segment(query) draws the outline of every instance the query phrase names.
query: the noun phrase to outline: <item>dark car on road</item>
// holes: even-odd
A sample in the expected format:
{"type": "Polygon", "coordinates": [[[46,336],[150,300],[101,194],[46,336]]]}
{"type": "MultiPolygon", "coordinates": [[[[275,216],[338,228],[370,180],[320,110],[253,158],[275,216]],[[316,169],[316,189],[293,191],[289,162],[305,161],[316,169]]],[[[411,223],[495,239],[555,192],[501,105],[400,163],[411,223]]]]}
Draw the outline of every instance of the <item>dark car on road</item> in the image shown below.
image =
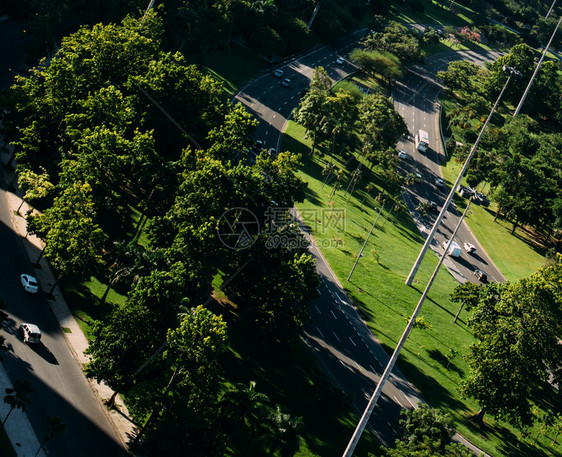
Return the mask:
{"type": "Polygon", "coordinates": [[[487,282],[487,275],[482,271],[478,269],[476,269],[475,271],[474,269],[474,274],[478,280],[479,280],[484,283],[487,282]]]}

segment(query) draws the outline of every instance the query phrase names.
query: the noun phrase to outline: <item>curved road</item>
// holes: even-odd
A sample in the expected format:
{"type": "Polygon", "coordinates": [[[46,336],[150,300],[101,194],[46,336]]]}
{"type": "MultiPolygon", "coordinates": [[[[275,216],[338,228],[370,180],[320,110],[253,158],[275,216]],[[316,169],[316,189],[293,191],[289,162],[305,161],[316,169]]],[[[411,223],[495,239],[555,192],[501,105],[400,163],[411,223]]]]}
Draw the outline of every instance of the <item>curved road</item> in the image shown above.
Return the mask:
{"type": "MultiPolygon", "coordinates": [[[[436,55],[428,58],[425,67],[415,66],[410,68],[404,80],[396,84],[393,95],[396,109],[404,118],[412,135],[410,140],[400,142],[397,147],[406,151],[409,156],[401,162],[400,167],[404,173],[420,173],[423,180],[403,193],[404,198],[421,233],[425,236],[431,229],[438,213],[429,213],[422,218],[415,209],[420,201],[435,201],[440,209],[450,190],[450,186],[441,187],[435,186],[435,178],[441,177],[440,164],[445,162],[439,127],[439,111],[437,97],[443,87],[436,77],[437,72],[447,69],[449,62],[456,60],[467,60],[479,65],[498,58],[500,54],[492,52],[478,53],[471,51],[461,51],[436,55]],[[421,153],[416,150],[412,136],[420,129],[427,130],[430,140],[430,147],[426,153],[421,153]]],[[[465,241],[476,246],[476,252],[469,255],[463,248],[459,258],[446,257],[445,265],[459,282],[479,282],[473,272],[478,269],[486,273],[490,281],[499,282],[506,280],[480,245],[464,222],[459,229],[455,240],[461,247],[465,241]]],[[[461,216],[452,203],[434,240],[431,247],[440,257],[443,253],[442,243],[448,239],[461,216]]]]}
{"type": "MultiPolygon", "coordinates": [[[[307,342],[334,381],[351,399],[354,406],[359,412],[363,411],[389,359],[388,355],[378,343],[345,294],[343,288],[316,246],[312,245],[311,253],[317,260],[317,269],[321,276],[320,296],[311,305],[311,321],[305,331],[307,342]]],[[[281,135],[292,110],[298,104],[301,92],[307,88],[315,67],[323,66],[334,81],[344,78],[356,70],[348,60],[338,66],[336,58],[344,58],[355,46],[365,31],[360,31],[335,43],[313,51],[281,67],[283,74],[279,79],[271,73],[261,76],[244,87],[234,98],[246,106],[259,120],[256,136],[266,147],[279,149],[281,135]],[[286,77],[292,79],[288,88],[279,83],[286,77]]],[[[396,97],[397,107],[412,130],[424,127],[436,140],[439,131],[436,118],[435,101],[441,88],[435,77],[435,72],[445,68],[449,60],[468,57],[460,52],[453,55],[429,58],[427,69],[416,67],[399,86],[396,97]]],[[[402,408],[412,408],[423,399],[396,366],[368,423],[371,429],[383,443],[392,443],[396,433],[393,427],[402,408]]],[[[432,185],[432,177],[439,175],[439,156],[442,152],[438,143],[431,143],[435,149],[429,155],[421,157],[414,152],[412,143],[401,145],[409,152],[409,158],[402,164],[405,171],[412,167],[421,171],[426,180],[414,189],[429,199],[444,201],[443,190],[432,185]]],[[[454,227],[456,216],[450,213],[446,218],[442,238],[454,227]]],[[[481,259],[483,265],[493,265],[480,248],[470,260],[481,259]]],[[[478,245],[464,226],[457,238],[478,245]]],[[[468,262],[465,253],[455,264],[445,262],[456,271],[468,262]]],[[[492,280],[501,280],[501,273],[482,267],[492,280]]],[[[417,197],[412,193],[404,197],[415,207],[417,197]]],[[[420,230],[432,221],[420,219],[420,230]]],[[[481,59],[475,54],[465,53],[474,59],[481,59]]],[[[479,61],[491,60],[490,54],[479,61]]],[[[481,451],[462,440],[477,452],[481,451]]],[[[454,274],[462,281],[461,274],[454,274]]]]}

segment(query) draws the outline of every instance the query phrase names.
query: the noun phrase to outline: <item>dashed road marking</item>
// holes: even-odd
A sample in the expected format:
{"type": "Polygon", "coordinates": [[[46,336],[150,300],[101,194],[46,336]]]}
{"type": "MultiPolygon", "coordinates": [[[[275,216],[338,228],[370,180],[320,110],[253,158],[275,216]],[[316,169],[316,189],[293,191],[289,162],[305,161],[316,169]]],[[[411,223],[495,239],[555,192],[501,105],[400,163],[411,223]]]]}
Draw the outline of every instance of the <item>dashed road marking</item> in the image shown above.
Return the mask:
{"type": "Polygon", "coordinates": [[[333,311],[331,309],[330,311],[331,313],[335,320],[336,318],[337,320],[337,318],[333,311]]]}
{"type": "MultiPolygon", "coordinates": [[[[340,339],[335,332],[332,332],[338,341],[342,341],[340,339]]],[[[343,365],[343,361],[342,363],[340,359],[340,361],[343,365]]]]}
{"type": "Polygon", "coordinates": [[[358,346],[356,344],[351,337],[348,337],[354,346],[358,346]]]}
{"type": "Polygon", "coordinates": [[[319,332],[322,337],[322,338],[326,338],[324,336],[318,327],[316,327],[317,331],[319,332]]]}

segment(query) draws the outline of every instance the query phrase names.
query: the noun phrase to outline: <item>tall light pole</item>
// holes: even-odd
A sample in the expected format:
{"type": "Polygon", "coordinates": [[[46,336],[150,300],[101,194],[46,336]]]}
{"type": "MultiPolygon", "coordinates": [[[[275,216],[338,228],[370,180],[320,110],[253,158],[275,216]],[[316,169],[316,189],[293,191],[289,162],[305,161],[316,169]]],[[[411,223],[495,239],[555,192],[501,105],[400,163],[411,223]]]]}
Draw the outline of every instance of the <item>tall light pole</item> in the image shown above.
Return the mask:
{"type": "Polygon", "coordinates": [[[465,173],[477,149],[478,145],[485,130],[502,97],[504,92],[508,85],[510,80],[513,75],[519,76],[522,74],[512,67],[504,66],[503,70],[509,73],[508,77],[492,109],[481,130],[467,158],[463,167],[450,191],[440,212],[411,270],[405,282],[409,287],[412,283],[423,259],[448,208],[459,185],[461,180],[465,173]]]}
{"type": "Polygon", "coordinates": [[[514,117],[518,115],[525,100],[532,84],[541,66],[545,56],[548,50],[559,27],[562,20],[562,15],[558,22],[556,27],[553,32],[547,45],[544,49],[540,59],[529,82],[521,99],[514,113],[514,117]]]}
{"type": "Polygon", "coordinates": [[[381,205],[381,207],[374,222],[366,239],[361,249],[351,270],[348,276],[347,280],[349,281],[353,273],[366,245],[374,229],[384,206],[385,205],[381,205]]]}
{"type": "Polygon", "coordinates": [[[425,300],[437,274],[446,256],[450,246],[470,206],[473,197],[471,197],[449,240],[445,246],[445,250],[438,263],[413,313],[389,361],[365,410],[342,457],[351,457],[364,430],[386,383],[398,358],[402,348],[414,324],[418,314],[425,300]]]}

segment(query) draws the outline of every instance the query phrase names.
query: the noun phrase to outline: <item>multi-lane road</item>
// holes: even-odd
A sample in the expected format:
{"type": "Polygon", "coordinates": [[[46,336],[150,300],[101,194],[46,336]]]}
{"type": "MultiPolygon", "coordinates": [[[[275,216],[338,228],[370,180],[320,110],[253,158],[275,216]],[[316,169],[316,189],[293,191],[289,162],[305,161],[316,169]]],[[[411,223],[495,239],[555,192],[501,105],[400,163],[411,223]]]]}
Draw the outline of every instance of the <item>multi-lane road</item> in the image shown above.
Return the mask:
{"type": "MultiPolygon", "coordinates": [[[[59,417],[66,428],[66,432],[54,437],[44,445],[47,455],[62,457],[89,456],[123,457],[127,455],[109,422],[106,414],[85,377],[78,362],[69,348],[59,325],[44,294],[31,295],[22,290],[19,277],[21,273],[33,274],[34,270],[23,244],[29,241],[21,239],[13,229],[5,193],[5,183],[0,175],[0,251],[2,255],[0,263],[0,296],[8,305],[5,311],[8,317],[2,324],[2,334],[11,350],[1,355],[12,383],[18,380],[24,380],[30,382],[33,392],[27,396],[29,403],[26,407],[26,413],[37,437],[41,440],[49,430],[48,417],[59,417]],[[18,325],[22,322],[36,323],[42,331],[42,342],[37,345],[24,344],[18,332],[18,325]]],[[[36,251],[35,258],[40,255],[36,251]]],[[[22,414],[18,411],[12,414],[22,414]]]]}
{"type": "MultiPolygon", "coordinates": [[[[447,69],[449,62],[456,60],[466,60],[482,66],[487,61],[498,59],[499,54],[493,52],[479,53],[467,51],[442,54],[430,57],[424,67],[416,66],[410,68],[405,78],[396,84],[393,94],[396,108],[404,118],[412,135],[409,139],[399,142],[398,148],[407,151],[407,158],[401,162],[400,167],[404,173],[419,173],[422,178],[421,182],[404,192],[404,198],[421,232],[428,233],[434,223],[437,213],[428,212],[423,218],[415,209],[420,201],[435,201],[440,211],[450,189],[450,184],[443,187],[436,185],[435,178],[441,178],[440,166],[445,160],[439,129],[439,114],[437,97],[442,88],[436,77],[437,72],[447,69]],[[429,132],[430,147],[426,153],[421,153],[416,150],[413,137],[419,128],[429,132]]],[[[467,224],[462,224],[455,239],[460,246],[465,242],[473,244],[477,251],[469,255],[463,248],[459,258],[447,257],[445,264],[451,273],[461,282],[467,281],[476,282],[480,281],[473,275],[476,269],[484,271],[490,281],[500,282],[505,279],[468,228],[467,224]]],[[[451,204],[443,222],[435,237],[432,249],[440,256],[443,252],[442,243],[449,238],[461,215],[451,204]]]]}
{"type": "MultiPolygon", "coordinates": [[[[363,411],[389,359],[388,355],[378,343],[345,294],[341,286],[317,247],[313,246],[311,251],[316,260],[321,279],[318,299],[311,303],[311,320],[306,330],[307,341],[335,383],[349,395],[357,411],[363,411]]],[[[279,148],[281,135],[292,110],[298,104],[301,92],[308,87],[314,67],[323,66],[334,81],[344,78],[357,69],[345,58],[356,45],[365,32],[360,31],[338,42],[313,51],[281,67],[283,74],[279,79],[270,72],[249,83],[235,98],[260,120],[256,136],[268,148],[279,148]],[[292,82],[284,88],[280,83],[287,76],[292,82]],[[344,59],[343,65],[337,62],[338,57],[344,59]]],[[[401,165],[404,172],[420,172],[424,180],[406,193],[405,198],[422,232],[427,231],[434,217],[419,218],[415,211],[419,198],[444,202],[446,189],[434,186],[434,177],[440,176],[439,166],[441,150],[435,109],[437,96],[441,88],[435,76],[436,71],[445,69],[450,60],[468,58],[482,62],[496,56],[480,56],[470,53],[451,53],[451,55],[429,58],[426,68],[416,67],[409,72],[405,80],[398,84],[394,95],[396,107],[407,123],[410,131],[421,128],[433,135],[432,150],[423,156],[416,152],[411,140],[398,146],[408,151],[408,157],[401,165]]],[[[368,424],[383,442],[391,443],[395,435],[394,426],[402,408],[410,408],[422,401],[420,395],[396,367],[368,424]]],[[[458,239],[473,243],[479,248],[476,255],[467,258],[466,252],[454,262],[448,258],[446,265],[461,282],[464,277],[474,281],[472,273],[476,261],[492,280],[502,280],[501,275],[464,225],[459,232],[458,239]]],[[[459,215],[452,207],[435,242],[440,244],[452,230],[459,215]]]]}

